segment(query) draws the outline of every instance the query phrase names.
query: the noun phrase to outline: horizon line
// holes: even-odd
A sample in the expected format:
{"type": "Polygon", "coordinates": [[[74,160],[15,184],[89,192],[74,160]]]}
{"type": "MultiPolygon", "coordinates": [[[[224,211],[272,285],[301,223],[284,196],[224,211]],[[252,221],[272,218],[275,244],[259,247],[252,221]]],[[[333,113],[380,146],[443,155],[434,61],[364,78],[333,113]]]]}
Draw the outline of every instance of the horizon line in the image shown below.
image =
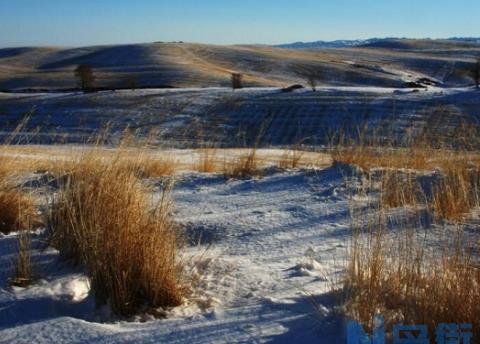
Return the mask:
{"type": "Polygon", "coordinates": [[[288,42],[272,44],[266,43],[217,43],[194,41],[185,41],[181,40],[165,41],[160,40],[156,41],[148,41],[142,42],[138,41],[134,42],[110,43],[79,45],[46,44],[28,45],[16,45],[0,46],[0,49],[40,48],[81,48],[90,47],[113,46],[131,45],[150,44],[197,44],[223,46],[240,46],[245,45],[256,46],[254,45],[263,46],[278,47],[288,45],[296,44],[300,43],[305,44],[316,43],[323,42],[321,43],[350,42],[376,40],[424,40],[470,40],[480,40],[480,36],[461,36],[439,37],[417,37],[383,36],[376,36],[378,37],[362,38],[356,38],[324,40],[325,39],[313,40],[300,40],[288,42]]]}

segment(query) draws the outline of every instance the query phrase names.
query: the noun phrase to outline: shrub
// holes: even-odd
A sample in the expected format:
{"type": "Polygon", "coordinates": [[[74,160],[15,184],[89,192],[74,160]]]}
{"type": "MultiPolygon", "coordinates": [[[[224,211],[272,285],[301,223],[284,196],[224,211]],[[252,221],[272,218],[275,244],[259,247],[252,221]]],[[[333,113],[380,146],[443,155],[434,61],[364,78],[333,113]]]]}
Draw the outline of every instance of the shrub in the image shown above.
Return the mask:
{"type": "Polygon", "coordinates": [[[231,85],[233,90],[243,88],[243,75],[239,73],[232,73],[231,76],[231,85]]]}

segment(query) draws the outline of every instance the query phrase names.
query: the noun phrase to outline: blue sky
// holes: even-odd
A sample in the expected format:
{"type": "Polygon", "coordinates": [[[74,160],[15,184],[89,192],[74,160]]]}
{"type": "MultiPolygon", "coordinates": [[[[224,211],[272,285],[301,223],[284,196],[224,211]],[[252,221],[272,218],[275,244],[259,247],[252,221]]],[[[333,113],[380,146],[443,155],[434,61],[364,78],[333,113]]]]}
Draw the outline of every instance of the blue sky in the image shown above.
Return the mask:
{"type": "Polygon", "coordinates": [[[259,43],[273,44],[285,42],[383,37],[441,38],[455,36],[480,36],[480,0],[233,0],[131,0],[0,0],[0,46],[57,45],[73,46],[160,41],[182,41],[220,44],[259,43]]]}

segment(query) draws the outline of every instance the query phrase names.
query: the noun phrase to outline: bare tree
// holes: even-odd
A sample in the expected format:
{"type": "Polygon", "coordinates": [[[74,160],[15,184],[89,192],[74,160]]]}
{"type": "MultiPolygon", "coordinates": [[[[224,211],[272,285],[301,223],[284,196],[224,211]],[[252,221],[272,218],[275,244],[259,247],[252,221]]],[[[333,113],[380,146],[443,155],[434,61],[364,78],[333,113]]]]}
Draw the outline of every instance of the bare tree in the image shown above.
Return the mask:
{"type": "Polygon", "coordinates": [[[243,75],[239,73],[232,73],[231,76],[231,85],[233,90],[243,88],[243,75]]]}
{"type": "Polygon", "coordinates": [[[135,74],[130,74],[126,76],[125,80],[125,84],[127,88],[132,89],[136,89],[138,86],[138,76],[135,74]]]}
{"type": "Polygon", "coordinates": [[[88,90],[92,88],[95,80],[95,75],[94,77],[93,71],[90,65],[84,64],[80,64],[82,65],[78,65],[74,72],[75,72],[75,76],[79,79],[81,89],[84,90],[88,90]]]}
{"type": "Polygon", "coordinates": [[[478,90],[480,87],[480,58],[477,58],[476,62],[473,63],[470,68],[468,72],[469,76],[473,79],[475,83],[475,86],[478,90]]]}
{"type": "Polygon", "coordinates": [[[317,66],[305,65],[301,66],[297,66],[294,71],[297,76],[307,81],[307,83],[313,91],[316,91],[317,86],[321,80],[322,80],[323,76],[321,69],[317,66]]]}

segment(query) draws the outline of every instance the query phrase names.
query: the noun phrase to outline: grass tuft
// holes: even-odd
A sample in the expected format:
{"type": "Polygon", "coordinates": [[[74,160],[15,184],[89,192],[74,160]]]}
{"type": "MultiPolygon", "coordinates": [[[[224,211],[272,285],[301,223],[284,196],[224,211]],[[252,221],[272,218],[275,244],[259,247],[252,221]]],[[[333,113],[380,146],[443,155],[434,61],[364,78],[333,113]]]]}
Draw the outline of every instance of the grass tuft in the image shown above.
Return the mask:
{"type": "Polygon", "coordinates": [[[262,175],[263,170],[259,168],[259,165],[257,153],[257,149],[253,148],[248,151],[248,152],[233,160],[224,163],[224,176],[227,178],[231,178],[236,179],[262,175]]]}
{"type": "Polygon", "coordinates": [[[199,172],[206,173],[212,173],[217,171],[216,160],[216,154],[217,154],[215,149],[203,149],[199,152],[200,154],[199,159],[198,166],[197,168],[199,172]]]}
{"type": "Polygon", "coordinates": [[[304,152],[297,150],[286,150],[282,155],[278,163],[278,167],[282,169],[294,169],[299,167],[302,158],[304,154],[304,152]]]}
{"type": "Polygon", "coordinates": [[[478,252],[478,243],[469,243],[468,239],[459,231],[450,238],[434,245],[432,249],[426,248],[424,235],[409,227],[402,229],[403,233],[391,241],[386,235],[384,223],[378,223],[372,227],[366,238],[359,235],[354,237],[347,276],[344,287],[347,295],[346,309],[348,314],[362,323],[371,330],[373,317],[377,314],[383,314],[388,326],[399,323],[412,324],[427,324],[431,330],[441,323],[473,323],[476,338],[480,337],[480,288],[480,262],[474,252],[478,252]]]}
{"type": "Polygon", "coordinates": [[[58,248],[63,257],[85,265],[98,306],[108,304],[114,313],[121,316],[129,316],[145,309],[176,306],[183,301],[183,290],[179,282],[180,266],[177,260],[177,238],[174,226],[170,218],[169,199],[167,190],[162,196],[153,209],[148,191],[138,178],[138,170],[136,165],[125,165],[120,156],[104,164],[94,152],[80,157],[52,205],[48,223],[52,236],[52,244],[58,248]]]}

